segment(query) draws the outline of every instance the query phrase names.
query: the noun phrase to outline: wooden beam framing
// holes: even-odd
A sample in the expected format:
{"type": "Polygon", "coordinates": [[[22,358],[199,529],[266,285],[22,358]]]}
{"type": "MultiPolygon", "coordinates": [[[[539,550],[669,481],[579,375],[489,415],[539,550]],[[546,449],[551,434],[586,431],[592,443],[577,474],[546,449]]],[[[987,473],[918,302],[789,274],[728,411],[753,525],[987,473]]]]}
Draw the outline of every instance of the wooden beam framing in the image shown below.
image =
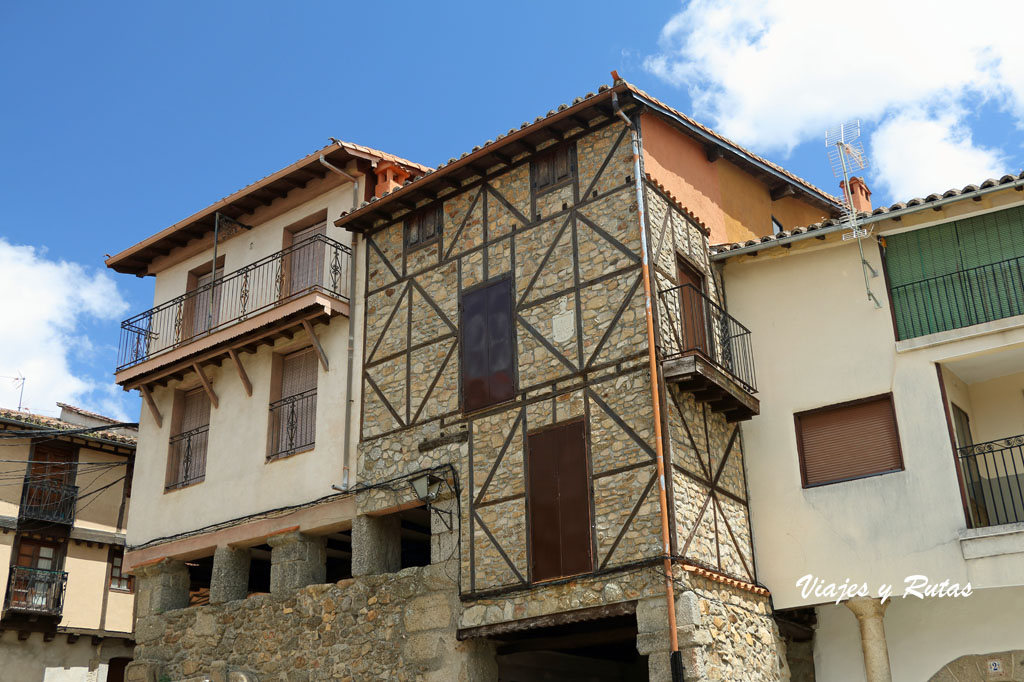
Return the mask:
{"type": "Polygon", "coordinates": [[[327,357],[324,350],[309,321],[304,319],[302,323],[303,326],[310,338],[314,347],[318,354],[322,367],[325,372],[329,371],[329,365],[327,357]]]}
{"type": "Polygon", "coordinates": [[[234,348],[229,348],[228,351],[230,357],[234,364],[248,396],[252,397],[252,385],[237,353],[234,348]]]}
{"type": "Polygon", "coordinates": [[[210,400],[212,406],[217,409],[219,405],[218,397],[214,391],[212,386],[208,379],[202,371],[198,363],[192,362],[192,370],[197,374],[210,400]]]}
{"type": "Polygon", "coordinates": [[[153,398],[150,390],[147,385],[140,385],[139,389],[155,421],[158,428],[162,428],[162,416],[153,398]]]}

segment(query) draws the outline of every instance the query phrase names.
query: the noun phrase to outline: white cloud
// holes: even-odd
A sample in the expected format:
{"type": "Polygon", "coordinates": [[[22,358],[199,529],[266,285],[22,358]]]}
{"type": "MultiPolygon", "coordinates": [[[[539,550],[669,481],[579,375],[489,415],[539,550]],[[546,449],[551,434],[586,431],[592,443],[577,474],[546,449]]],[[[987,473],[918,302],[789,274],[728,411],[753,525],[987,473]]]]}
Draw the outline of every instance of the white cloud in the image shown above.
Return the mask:
{"type": "MultiPolygon", "coordinates": [[[[1019,28],[1024,22],[1024,2],[1001,5],[997,20],[991,13],[964,11],[964,5],[947,0],[892,2],[884,0],[863,0],[857,3],[829,3],[818,0],[694,0],[668,21],[661,33],[659,52],[647,58],[644,66],[654,74],[689,91],[698,117],[708,119],[718,130],[740,142],[762,150],[786,152],[807,141],[823,142],[824,129],[852,118],[880,124],[880,132],[905,131],[912,121],[929,124],[928,138],[944,142],[939,145],[902,145],[903,152],[922,154],[904,159],[904,166],[940,163],[950,169],[939,188],[979,181],[986,176],[972,176],[984,159],[996,160],[990,151],[976,148],[964,131],[970,106],[990,101],[1009,113],[1024,127],[1024,51],[1019,49],[1019,28]],[[956,163],[972,161],[958,172],[956,163]]],[[[881,182],[898,189],[905,181],[881,175],[881,182]]]]}
{"type": "MultiPolygon", "coordinates": [[[[128,305],[118,291],[112,278],[102,271],[90,271],[78,264],[46,259],[45,253],[30,246],[14,245],[0,238],[0,306],[4,319],[0,332],[0,375],[11,377],[19,374],[27,378],[24,393],[24,403],[30,410],[54,416],[57,401],[72,403],[123,419],[127,416],[119,389],[110,382],[95,380],[71,364],[85,364],[98,351],[82,329],[84,324],[94,321],[113,322],[126,312],[128,305]]],[[[0,406],[17,407],[18,389],[10,379],[0,379],[0,406]]],[[[109,374],[111,367],[97,367],[97,374],[109,374]]]]}

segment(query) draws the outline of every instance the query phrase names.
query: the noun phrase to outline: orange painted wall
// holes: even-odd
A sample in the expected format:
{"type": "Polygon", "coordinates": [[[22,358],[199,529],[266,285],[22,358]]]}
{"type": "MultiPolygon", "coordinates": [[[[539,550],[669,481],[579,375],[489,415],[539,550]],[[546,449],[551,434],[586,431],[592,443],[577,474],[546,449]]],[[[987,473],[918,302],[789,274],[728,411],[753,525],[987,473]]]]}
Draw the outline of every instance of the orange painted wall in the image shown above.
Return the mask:
{"type": "Polygon", "coordinates": [[[641,119],[645,171],[662,185],[710,229],[710,244],[738,242],[773,233],[771,219],[773,215],[788,229],[818,222],[824,217],[823,212],[794,197],[787,197],[775,202],[771,202],[769,186],[724,159],[713,163],[708,161],[703,146],[656,115],[647,112],[641,119]]]}

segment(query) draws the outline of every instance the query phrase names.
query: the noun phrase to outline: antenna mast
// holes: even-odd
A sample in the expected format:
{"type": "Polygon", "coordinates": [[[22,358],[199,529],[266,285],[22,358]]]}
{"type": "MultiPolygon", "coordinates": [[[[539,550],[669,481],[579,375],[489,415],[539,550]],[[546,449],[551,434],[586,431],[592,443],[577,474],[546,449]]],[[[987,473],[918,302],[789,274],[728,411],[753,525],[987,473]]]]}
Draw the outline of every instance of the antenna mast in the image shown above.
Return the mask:
{"type": "Polygon", "coordinates": [[[878,278],[878,273],[865,258],[863,249],[862,240],[871,235],[873,228],[865,229],[860,226],[858,213],[854,205],[850,183],[851,173],[862,171],[868,165],[862,144],[859,140],[860,134],[860,120],[853,120],[826,131],[825,142],[834,176],[843,181],[844,197],[842,220],[850,230],[841,237],[845,241],[853,239],[857,240],[867,297],[877,309],[883,307],[871,290],[869,278],[878,278]]]}

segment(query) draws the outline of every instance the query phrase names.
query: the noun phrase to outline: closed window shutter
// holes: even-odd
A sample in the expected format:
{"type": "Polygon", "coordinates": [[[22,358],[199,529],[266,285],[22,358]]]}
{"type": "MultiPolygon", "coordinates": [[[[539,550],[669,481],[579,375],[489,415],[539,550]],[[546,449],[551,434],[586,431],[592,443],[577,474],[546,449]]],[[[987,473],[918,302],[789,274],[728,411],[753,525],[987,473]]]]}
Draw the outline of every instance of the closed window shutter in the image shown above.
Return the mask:
{"type": "Polygon", "coordinates": [[[891,396],[882,396],[852,404],[833,407],[797,415],[797,432],[805,487],[863,477],[903,469],[898,433],[891,396]]]}
{"type": "Polygon", "coordinates": [[[292,250],[288,256],[289,280],[289,293],[296,294],[323,282],[323,277],[325,254],[324,241],[316,241],[304,244],[307,240],[318,235],[322,236],[326,235],[326,223],[321,223],[294,233],[292,237],[292,244],[297,247],[292,250]]]}
{"type": "Polygon", "coordinates": [[[283,359],[282,368],[282,384],[281,392],[282,398],[291,397],[316,388],[317,382],[317,358],[314,349],[310,348],[288,355],[283,359]]]}
{"type": "Polygon", "coordinates": [[[317,398],[316,394],[318,371],[318,357],[312,347],[284,356],[282,361],[281,382],[281,398],[284,402],[275,409],[273,425],[276,435],[276,445],[275,454],[289,453],[301,448],[315,444],[317,398]],[[284,401],[290,397],[295,400],[284,401]]]}
{"type": "Polygon", "coordinates": [[[528,489],[530,524],[531,567],[533,580],[539,581],[585,573],[593,571],[589,479],[587,461],[585,428],[583,421],[576,421],[533,434],[528,437],[529,464],[528,489]]]}
{"type": "Polygon", "coordinates": [[[509,400],[514,397],[515,389],[511,286],[511,280],[506,279],[464,295],[462,305],[461,321],[462,337],[462,373],[463,377],[464,411],[471,411],[509,400]]]}
{"type": "Polygon", "coordinates": [[[182,415],[179,432],[182,433],[208,425],[210,413],[210,401],[204,389],[197,389],[187,393],[183,396],[182,415]]]}

